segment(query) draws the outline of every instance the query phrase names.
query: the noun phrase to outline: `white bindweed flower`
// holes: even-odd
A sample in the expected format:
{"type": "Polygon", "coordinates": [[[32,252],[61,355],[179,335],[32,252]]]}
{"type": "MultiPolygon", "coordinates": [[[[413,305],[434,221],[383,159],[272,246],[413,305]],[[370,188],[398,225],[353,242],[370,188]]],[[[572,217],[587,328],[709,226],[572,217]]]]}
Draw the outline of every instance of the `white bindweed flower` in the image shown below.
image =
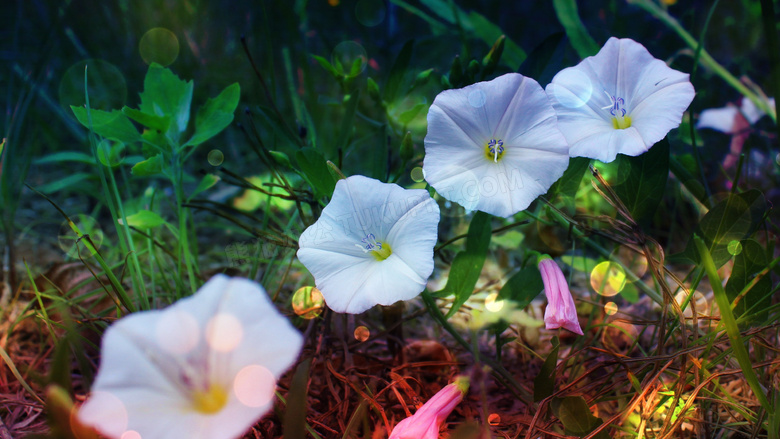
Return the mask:
{"type": "Polygon", "coordinates": [[[328,306],[336,312],[360,313],[378,304],[387,305],[416,297],[425,287],[427,280],[434,268],[433,253],[439,219],[439,208],[427,191],[421,189],[407,190],[395,184],[387,184],[374,179],[357,175],[338,181],[330,202],[323,210],[319,219],[300,236],[297,256],[311,273],[328,306]]]}
{"type": "Polygon", "coordinates": [[[428,113],[428,131],[424,141],[425,145],[424,174],[427,181],[444,197],[461,205],[468,210],[478,210],[505,218],[527,208],[540,195],[546,193],[550,186],[562,176],[568,165],[569,149],[565,139],[557,127],[555,111],[544,91],[535,80],[511,72],[490,81],[477,83],[463,88],[443,91],[435,99],[428,113]]]}
{"type": "Polygon", "coordinates": [[[111,439],[136,439],[179,438],[218,439],[239,437],[272,407],[277,378],[298,358],[303,338],[274,307],[264,290],[257,284],[249,280],[216,275],[191,297],[180,300],[166,309],[134,313],[117,321],[108,328],[103,337],[101,366],[88,399],[78,412],[78,419],[111,439]]]}
{"type": "MultiPolygon", "coordinates": [[[[747,98],[742,98],[740,107],[729,105],[725,107],[707,109],[701,112],[696,127],[697,129],[710,128],[728,134],[738,134],[742,131],[745,131],[763,117],[767,114],[757,106],[754,102],[747,98]]],[[[770,98],[766,101],[772,109],[775,105],[775,98],[770,98]]]]}
{"type": "Polygon", "coordinates": [[[644,46],[630,39],[619,39],[612,37],[595,56],[586,58],[576,66],[567,68],[557,73],[546,89],[558,116],[559,127],[569,144],[571,156],[592,158],[605,162],[612,162],[618,153],[633,156],[641,155],[656,143],[664,138],[670,130],[679,126],[684,112],[692,101],[695,92],[688,75],[670,68],[664,62],[654,58],[644,46]]]}

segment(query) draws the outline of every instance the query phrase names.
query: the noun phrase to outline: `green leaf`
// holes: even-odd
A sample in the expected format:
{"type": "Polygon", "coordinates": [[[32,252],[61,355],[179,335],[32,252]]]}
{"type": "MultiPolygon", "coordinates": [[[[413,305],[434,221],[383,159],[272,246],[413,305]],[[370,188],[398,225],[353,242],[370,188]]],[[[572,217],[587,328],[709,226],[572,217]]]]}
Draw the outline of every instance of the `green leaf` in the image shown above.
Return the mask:
{"type": "MultiPolygon", "coordinates": [[[[127,216],[127,225],[142,229],[148,229],[157,227],[165,223],[165,220],[158,214],[152,211],[146,210],[141,210],[131,215],[127,216]]],[[[121,217],[118,222],[122,223],[121,217]]]]}
{"type": "Polygon", "coordinates": [[[580,396],[570,396],[562,398],[555,398],[551,403],[551,407],[554,415],[560,419],[564,426],[566,435],[583,436],[588,434],[604,422],[600,418],[593,416],[584,398],[580,396]]]}
{"type": "Polygon", "coordinates": [[[524,309],[536,297],[543,291],[544,287],[540,272],[535,264],[529,264],[509,278],[500,291],[498,297],[500,299],[509,299],[516,303],[518,309],[524,309]]]}
{"type": "Polygon", "coordinates": [[[46,194],[60,191],[60,190],[72,187],[76,187],[83,189],[84,186],[82,182],[96,176],[95,174],[78,172],[70,174],[63,178],[43,185],[37,188],[41,192],[46,194]]]}
{"type": "Polygon", "coordinates": [[[360,91],[358,89],[350,95],[344,105],[345,109],[340,129],[338,138],[335,144],[336,146],[336,150],[330,152],[329,157],[335,156],[335,153],[340,147],[343,152],[348,145],[354,129],[354,121],[360,96],[360,91]]]}
{"type": "Polygon", "coordinates": [[[401,124],[405,126],[409,124],[416,116],[429,107],[429,104],[422,102],[424,103],[419,103],[414,106],[410,109],[401,113],[398,119],[401,124]]]}
{"type": "Polygon", "coordinates": [[[561,178],[554,183],[550,188],[546,196],[547,200],[552,200],[557,195],[564,196],[570,198],[574,198],[584,175],[590,163],[590,159],[583,157],[570,158],[568,167],[561,178]]]}
{"type": "Polygon", "coordinates": [[[280,165],[288,168],[292,168],[291,162],[288,155],[285,153],[280,151],[270,150],[268,152],[275,162],[280,165]]]}
{"type": "Polygon", "coordinates": [[[553,0],[553,5],[559,21],[564,28],[571,44],[580,57],[584,58],[595,55],[599,50],[599,46],[589,34],[579,16],[576,0],[553,0]]]}
{"type": "MultiPolygon", "coordinates": [[[[736,254],[732,271],[725,288],[726,295],[732,304],[735,299],[757,274],[763,270],[769,263],[766,250],[756,240],[743,240],[737,245],[731,245],[730,251],[736,254]]],[[[740,317],[753,306],[752,314],[766,314],[766,310],[771,304],[771,295],[772,285],[771,276],[767,275],[760,279],[741,299],[733,309],[735,316],[740,317]]]]}
{"type": "Polygon", "coordinates": [[[455,295],[455,300],[445,318],[451,317],[468,299],[471,295],[478,280],[485,261],[492,231],[491,226],[491,215],[478,211],[472,218],[467,235],[466,248],[455,256],[451,267],[448,281],[444,289],[436,295],[455,295]]]}
{"type": "Polygon", "coordinates": [[[554,336],[552,340],[553,349],[552,350],[545,360],[539,372],[534,380],[534,401],[537,402],[542,400],[550,396],[554,393],[555,375],[556,367],[558,358],[559,344],[558,336],[554,336]]]}
{"type": "Polygon", "coordinates": [[[206,174],[199,183],[198,185],[188,197],[188,201],[190,200],[198,194],[213,187],[215,184],[221,180],[220,177],[214,174],[206,174]]]}
{"type": "Polygon", "coordinates": [[[121,109],[123,114],[139,123],[145,127],[165,133],[169,129],[171,120],[169,116],[158,116],[150,114],[125,106],[121,109]]]}
{"type": "Polygon", "coordinates": [[[85,127],[90,128],[90,117],[92,122],[91,127],[92,131],[101,136],[110,139],[128,143],[139,141],[141,137],[138,131],[124,114],[117,110],[113,110],[110,112],[99,110],[91,109],[88,116],[86,108],[81,107],[71,106],[72,111],[80,123],[85,127]]]}
{"type": "Polygon", "coordinates": [[[591,273],[599,263],[599,261],[595,259],[580,255],[575,255],[567,254],[560,257],[562,262],[576,270],[587,273],[591,273]]]}
{"type": "Polygon", "coordinates": [[[613,187],[615,191],[636,221],[646,218],[650,218],[654,215],[665,192],[669,171],[669,143],[665,138],[642,155],[631,157],[620,155],[618,169],[618,181],[623,182],[613,187]]]}
{"type": "Polygon", "coordinates": [[[36,164],[59,163],[68,162],[79,162],[89,164],[95,164],[95,160],[93,155],[85,153],[72,151],[64,151],[46,155],[33,161],[36,164]]]}
{"type": "MultiPolygon", "coordinates": [[[[545,38],[538,46],[534,48],[519,68],[518,72],[528,77],[538,79],[540,82],[543,75],[547,69],[554,54],[563,41],[564,32],[556,32],[545,38]]],[[[546,83],[550,81],[544,81],[541,83],[546,83]]]]}
{"type": "Polygon", "coordinates": [[[206,103],[200,107],[197,113],[195,123],[195,132],[192,138],[185,144],[192,146],[200,144],[221,132],[233,121],[235,110],[239,102],[240,94],[240,87],[238,83],[234,83],[223,90],[216,98],[208,99],[206,103]]]}
{"type": "Polygon", "coordinates": [[[300,149],[296,153],[296,160],[299,167],[311,185],[320,196],[330,196],[335,188],[336,181],[332,178],[327,166],[326,161],[318,151],[310,147],[300,149]]]}
{"type": "Polygon", "coordinates": [[[168,69],[153,62],[149,67],[144,82],[144,91],[140,94],[141,102],[139,110],[150,115],[165,117],[169,117],[172,122],[168,133],[175,140],[186,130],[190,115],[190,111],[193,89],[193,81],[184,82],[168,69]]]}
{"type": "MultiPolygon", "coordinates": [[[[761,192],[755,189],[739,194],[730,194],[722,201],[713,207],[701,220],[694,233],[702,237],[708,250],[711,254],[716,267],[720,267],[729,260],[732,256],[728,249],[728,245],[733,242],[738,242],[752,235],[758,228],[763,218],[767,208],[765,198],[761,192]]],[[[699,254],[696,249],[693,239],[691,237],[686,248],[682,253],[672,256],[672,260],[677,259],[683,259],[695,264],[700,264],[699,254]]]]}
{"type": "Polygon", "coordinates": [[[336,79],[340,81],[343,79],[343,75],[339,73],[335,67],[326,59],[322,57],[315,55],[311,55],[318,63],[336,79]]]}
{"type": "Polygon", "coordinates": [[[150,176],[158,174],[162,172],[163,163],[163,159],[162,154],[158,154],[154,156],[138,163],[131,168],[131,173],[136,176],[150,176]]]}
{"type": "Polygon", "coordinates": [[[384,93],[384,100],[387,102],[393,102],[401,97],[400,94],[401,86],[403,82],[410,63],[414,42],[414,40],[409,40],[404,45],[395,60],[390,70],[384,93]]]}
{"type": "Polygon", "coordinates": [[[295,370],[287,397],[286,404],[286,410],[284,411],[283,428],[284,437],[290,439],[304,439],[309,436],[306,434],[307,400],[309,372],[311,362],[310,358],[301,362],[299,366],[295,370]]]}

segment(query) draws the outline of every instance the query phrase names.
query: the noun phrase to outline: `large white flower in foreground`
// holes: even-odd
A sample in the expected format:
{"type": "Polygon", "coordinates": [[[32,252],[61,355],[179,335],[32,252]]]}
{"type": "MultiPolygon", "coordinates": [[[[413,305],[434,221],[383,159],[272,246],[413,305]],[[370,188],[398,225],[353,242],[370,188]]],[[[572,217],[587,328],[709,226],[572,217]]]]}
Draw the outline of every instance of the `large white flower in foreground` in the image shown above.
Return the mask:
{"type": "Polygon", "coordinates": [[[502,217],[507,217],[527,208],[532,201],[546,192],[553,183],[562,176],[568,165],[569,148],[556,123],[556,114],[544,91],[535,80],[511,72],[490,81],[477,83],[463,88],[443,91],[435,99],[428,113],[428,130],[424,141],[425,145],[424,174],[427,181],[444,197],[461,205],[468,210],[479,210],[502,217]]]}
{"type": "Polygon", "coordinates": [[[439,208],[427,191],[420,189],[407,190],[395,184],[387,184],[374,179],[357,175],[338,181],[330,202],[323,210],[319,219],[300,236],[297,256],[311,273],[328,306],[336,312],[360,313],[378,304],[390,305],[398,301],[414,298],[423,290],[434,267],[433,248],[437,240],[437,228],[439,220],[439,208]]]}
{"type": "Polygon", "coordinates": [[[612,37],[595,56],[586,58],[576,66],[564,69],[556,74],[546,91],[552,101],[558,116],[559,127],[570,144],[570,156],[592,158],[605,162],[612,162],[618,153],[633,156],[640,155],[666,136],[670,130],[679,126],[684,112],[694,98],[694,89],[689,80],[689,75],[670,68],[662,61],[656,59],[640,44],[630,39],[619,39],[612,37]]]}
{"type": "Polygon", "coordinates": [[[297,358],[302,345],[302,337],[274,307],[264,290],[257,284],[248,280],[217,275],[208,282],[191,297],[180,300],[166,309],[134,313],[121,319],[109,327],[103,336],[101,365],[89,398],[78,412],[78,419],[112,439],[138,439],[177,438],[218,439],[238,437],[272,407],[277,379],[297,358]]]}

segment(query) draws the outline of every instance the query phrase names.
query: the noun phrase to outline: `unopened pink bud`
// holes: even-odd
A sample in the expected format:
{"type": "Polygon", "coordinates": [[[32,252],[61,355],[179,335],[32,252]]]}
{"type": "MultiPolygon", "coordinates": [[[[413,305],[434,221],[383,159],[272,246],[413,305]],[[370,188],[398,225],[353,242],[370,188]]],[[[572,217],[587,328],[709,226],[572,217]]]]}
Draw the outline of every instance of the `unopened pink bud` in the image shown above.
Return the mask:
{"type": "Polygon", "coordinates": [[[579,323],[574,301],[563,273],[557,264],[553,260],[548,257],[543,257],[538,261],[538,266],[543,280],[545,293],[548,301],[544,317],[545,325],[547,329],[564,328],[580,335],[584,335],[579,323]]]}
{"type": "Polygon", "coordinates": [[[459,377],[452,383],[444,387],[427,402],[413,415],[403,420],[396,425],[391,434],[389,439],[438,439],[440,427],[455,407],[462,399],[468,389],[469,381],[467,377],[459,377]]]}

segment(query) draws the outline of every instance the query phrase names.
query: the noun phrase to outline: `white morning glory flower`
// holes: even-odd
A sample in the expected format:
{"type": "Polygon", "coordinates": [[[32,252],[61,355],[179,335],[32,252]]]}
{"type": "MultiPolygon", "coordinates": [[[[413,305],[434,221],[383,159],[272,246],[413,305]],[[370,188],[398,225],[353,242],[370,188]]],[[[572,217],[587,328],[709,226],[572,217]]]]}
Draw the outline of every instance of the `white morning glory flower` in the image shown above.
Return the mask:
{"type": "Polygon", "coordinates": [[[439,208],[427,191],[420,189],[407,190],[395,184],[387,184],[374,179],[357,175],[338,181],[330,202],[323,210],[319,219],[300,236],[297,256],[311,273],[328,306],[336,312],[360,313],[378,304],[387,305],[416,297],[425,287],[427,280],[434,268],[433,253],[439,219],[439,208]]]}
{"type": "Polygon", "coordinates": [[[585,59],[576,66],[564,69],[556,75],[546,89],[558,116],[559,127],[569,144],[571,156],[592,158],[605,162],[612,162],[618,153],[633,156],[640,155],[666,136],[670,130],[679,126],[684,112],[692,101],[695,92],[687,74],[669,68],[664,62],[654,58],[642,45],[630,39],[619,39],[612,37],[596,55],[585,59]]]}
{"type": "MultiPolygon", "coordinates": [[[[749,98],[742,98],[740,107],[729,105],[725,107],[707,109],[701,112],[696,127],[697,129],[710,128],[728,134],[739,134],[743,131],[747,132],[749,126],[754,124],[767,114],[758,107],[749,98]]],[[[770,98],[766,101],[772,109],[775,105],[775,98],[770,98]]]]}
{"type": "Polygon", "coordinates": [[[538,196],[545,193],[554,182],[560,178],[568,166],[569,148],[556,123],[556,114],[544,91],[535,80],[511,72],[490,81],[477,83],[463,88],[443,91],[435,99],[428,113],[428,131],[424,141],[425,145],[424,174],[427,181],[444,197],[461,205],[468,210],[478,210],[498,216],[507,217],[527,208],[538,196]]]}
{"type": "Polygon", "coordinates": [[[78,419],[112,439],[147,439],[170,438],[222,439],[239,437],[272,407],[277,379],[297,358],[302,345],[302,337],[274,307],[264,290],[253,281],[217,275],[190,297],[180,300],[166,309],[134,313],[112,324],[103,335],[101,365],[89,398],[78,412],[78,419]]]}

